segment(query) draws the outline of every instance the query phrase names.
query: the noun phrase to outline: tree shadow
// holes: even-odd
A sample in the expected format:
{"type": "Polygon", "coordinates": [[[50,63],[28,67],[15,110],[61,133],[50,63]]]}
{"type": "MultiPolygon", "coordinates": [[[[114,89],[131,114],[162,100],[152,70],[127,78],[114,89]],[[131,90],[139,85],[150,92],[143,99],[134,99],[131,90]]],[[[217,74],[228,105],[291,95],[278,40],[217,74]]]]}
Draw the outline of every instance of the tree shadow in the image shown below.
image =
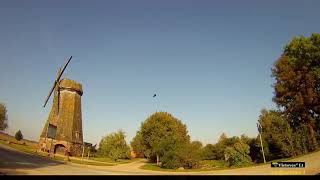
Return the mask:
{"type": "Polygon", "coordinates": [[[6,175],[9,174],[25,174],[17,171],[19,171],[19,169],[33,169],[46,167],[51,166],[55,166],[63,164],[67,164],[63,162],[60,162],[48,159],[47,158],[34,155],[28,154],[22,152],[10,150],[11,149],[4,148],[0,146],[0,174],[6,175]]]}

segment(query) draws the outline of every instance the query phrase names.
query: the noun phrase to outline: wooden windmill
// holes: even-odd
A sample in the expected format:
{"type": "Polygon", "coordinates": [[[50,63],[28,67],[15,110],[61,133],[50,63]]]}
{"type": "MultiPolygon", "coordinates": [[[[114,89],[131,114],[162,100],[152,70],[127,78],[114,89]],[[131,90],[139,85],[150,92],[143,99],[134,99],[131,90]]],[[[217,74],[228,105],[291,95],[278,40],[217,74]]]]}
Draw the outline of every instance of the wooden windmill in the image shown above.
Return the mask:
{"type": "Polygon", "coordinates": [[[83,143],[82,123],[81,102],[81,97],[83,93],[82,86],[81,84],[69,79],[64,79],[60,80],[63,73],[73,57],[71,56],[66,63],[62,69],[59,69],[57,77],[46,99],[43,107],[45,107],[53,92],[54,92],[53,102],[51,110],[48,118],[42,132],[40,136],[39,145],[39,150],[44,151],[51,153],[55,153],[66,154],[73,156],[80,156],[81,154],[83,143]]]}

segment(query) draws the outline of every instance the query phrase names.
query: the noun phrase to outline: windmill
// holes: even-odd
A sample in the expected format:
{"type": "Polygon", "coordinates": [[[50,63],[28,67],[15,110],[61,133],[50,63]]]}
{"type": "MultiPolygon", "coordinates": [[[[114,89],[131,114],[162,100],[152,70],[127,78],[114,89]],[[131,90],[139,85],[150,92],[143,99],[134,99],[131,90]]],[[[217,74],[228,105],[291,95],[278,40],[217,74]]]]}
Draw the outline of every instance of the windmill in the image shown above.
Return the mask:
{"type": "Polygon", "coordinates": [[[51,153],[59,153],[77,156],[81,155],[81,150],[83,142],[82,127],[81,101],[81,97],[83,93],[81,84],[69,79],[64,79],[60,80],[63,73],[70,62],[72,58],[72,55],[67,61],[63,67],[59,69],[57,76],[51,89],[48,95],[45,100],[43,107],[46,107],[47,103],[53,93],[54,93],[52,107],[48,118],[46,123],[40,136],[39,145],[39,149],[51,153]]]}

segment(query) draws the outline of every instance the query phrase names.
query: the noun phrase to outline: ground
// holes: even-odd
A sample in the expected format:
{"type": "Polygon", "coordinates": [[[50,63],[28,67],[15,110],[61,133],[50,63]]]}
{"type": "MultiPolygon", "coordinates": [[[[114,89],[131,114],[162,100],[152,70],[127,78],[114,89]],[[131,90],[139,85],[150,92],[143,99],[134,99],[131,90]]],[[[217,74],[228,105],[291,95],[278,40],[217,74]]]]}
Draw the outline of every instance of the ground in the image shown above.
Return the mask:
{"type": "Polygon", "coordinates": [[[96,166],[54,161],[41,157],[18,151],[12,148],[2,144],[0,144],[0,174],[17,175],[21,174],[24,175],[97,175],[315,175],[320,173],[320,151],[312,153],[289,161],[302,161],[306,163],[306,168],[296,168],[292,169],[284,168],[271,168],[269,164],[251,167],[232,169],[208,171],[188,172],[176,172],[154,171],[140,169],[147,161],[142,160],[124,164],[120,164],[113,166],[96,166]]]}

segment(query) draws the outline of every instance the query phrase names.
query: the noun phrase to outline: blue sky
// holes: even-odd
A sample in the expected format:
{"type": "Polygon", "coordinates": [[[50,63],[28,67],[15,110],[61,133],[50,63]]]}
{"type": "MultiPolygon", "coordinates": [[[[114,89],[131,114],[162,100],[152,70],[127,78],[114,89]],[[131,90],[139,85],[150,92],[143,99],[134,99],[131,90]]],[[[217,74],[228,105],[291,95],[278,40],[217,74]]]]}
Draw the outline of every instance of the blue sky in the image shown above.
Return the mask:
{"type": "Polygon", "coordinates": [[[262,108],[274,108],[271,69],[273,63],[280,56],[284,46],[295,36],[302,35],[309,36],[312,32],[320,32],[320,1],[311,0],[299,1],[245,1],[173,0],[127,1],[117,0],[83,1],[79,0],[57,1],[31,1],[2,0],[0,6],[0,101],[7,105],[10,128],[6,131],[12,134],[20,128],[26,138],[37,140],[50,111],[52,98],[46,108],[42,106],[55,78],[58,68],[64,64],[68,56],[74,56],[63,77],[73,79],[82,83],[84,91],[82,102],[84,140],[93,143],[98,143],[103,135],[122,129],[126,132],[128,142],[132,139],[142,122],[152,113],[160,110],[169,112],[186,123],[192,140],[199,140],[205,143],[215,143],[221,133],[225,132],[228,136],[240,135],[244,133],[250,136],[257,136],[256,122],[262,108]],[[159,94],[156,98],[152,98],[153,93],[159,94]]]}

